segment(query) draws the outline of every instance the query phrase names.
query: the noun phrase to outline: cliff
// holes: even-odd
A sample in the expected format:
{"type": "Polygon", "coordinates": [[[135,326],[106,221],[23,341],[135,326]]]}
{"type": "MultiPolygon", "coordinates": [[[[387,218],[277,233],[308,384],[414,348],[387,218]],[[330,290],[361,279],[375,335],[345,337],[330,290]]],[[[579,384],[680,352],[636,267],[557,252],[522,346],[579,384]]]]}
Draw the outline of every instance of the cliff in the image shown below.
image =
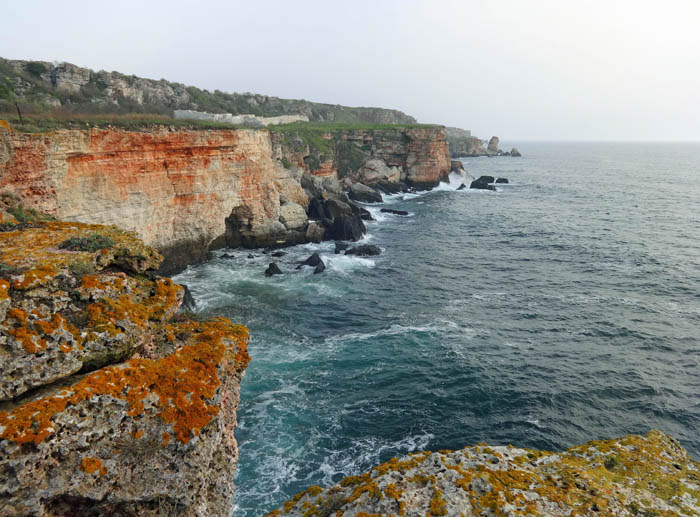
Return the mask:
{"type": "Polygon", "coordinates": [[[161,270],[168,273],[205,258],[210,248],[224,246],[277,246],[320,239],[323,235],[322,224],[313,224],[307,212],[312,198],[338,196],[356,180],[371,184],[387,180],[397,189],[409,187],[426,188],[437,185],[449,172],[450,164],[443,127],[394,127],[382,129],[327,129],[323,126],[279,127],[273,132],[264,129],[214,130],[186,130],[165,126],[153,127],[146,131],[129,131],[112,128],[94,128],[87,130],[61,130],[45,133],[21,133],[6,125],[0,125],[0,191],[15,194],[24,205],[61,219],[96,224],[114,224],[136,233],[148,245],[157,248],[166,258],[161,270]],[[370,173],[369,166],[393,171],[390,178],[370,173]]]}
{"type": "Polygon", "coordinates": [[[315,122],[386,124],[416,124],[416,119],[398,110],[368,107],[351,107],[300,100],[284,99],[250,93],[227,93],[217,90],[213,92],[169,81],[147,79],[115,72],[95,71],[68,63],[58,63],[18,60],[8,60],[0,58],[0,111],[14,111],[13,101],[19,101],[26,110],[35,107],[41,111],[51,108],[83,113],[154,113],[172,115],[174,110],[190,110],[239,115],[249,114],[264,117],[272,117],[288,115],[302,115],[315,122]]]}
{"type": "Polygon", "coordinates": [[[233,477],[238,453],[234,434],[241,377],[248,362],[246,329],[222,318],[206,322],[192,321],[177,312],[185,290],[170,280],[152,275],[163,257],[130,234],[115,227],[51,221],[21,207],[5,195],[0,213],[0,450],[0,516],[142,515],[157,514],[198,515],[230,515],[232,509],[233,477]],[[18,223],[8,212],[21,214],[26,222],[18,223]]]}
{"type": "Polygon", "coordinates": [[[456,451],[424,452],[389,461],[361,475],[347,477],[331,488],[311,487],[268,515],[273,516],[332,515],[345,517],[403,515],[464,516],[490,515],[495,516],[528,515],[569,516],[597,515],[616,516],[669,516],[700,515],[700,464],[692,460],[676,440],[656,430],[644,436],[632,436],[578,446],[561,453],[506,447],[490,447],[484,444],[456,451]]]}

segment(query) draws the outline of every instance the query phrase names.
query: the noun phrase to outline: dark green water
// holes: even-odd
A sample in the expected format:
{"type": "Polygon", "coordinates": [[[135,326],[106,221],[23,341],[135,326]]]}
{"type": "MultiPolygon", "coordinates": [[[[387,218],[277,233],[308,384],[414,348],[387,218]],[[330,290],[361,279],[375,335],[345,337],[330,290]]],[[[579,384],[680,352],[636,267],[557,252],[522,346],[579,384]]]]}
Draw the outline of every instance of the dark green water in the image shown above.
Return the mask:
{"type": "Polygon", "coordinates": [[[328,485],[389,458],[415,450],[458,448],[481,441],[559,450],[578,443],[657,428],[677,436],[696,458],[700,451],[700,144],[526,144],[518,145],[525,157],[464,160],[472,175],[505,176],[513,182],[496,192],[456,191],[450,186],[418,196],[394,197],[385,205],[410,211],[411,217],[386,215],[369,226],[367,241],[383,248],[384,254],[371,260],[333,255],[332,244],[293,247],[279,262],[286,275],[267,280],[262,273],[271,259],[264,254],[235,251],[236,259],[216,259],[186,271],[175,279],[190,286],[203,314],[226,316],[251,328],[251,362],[243,384],[237,435],[240,447],[235,516],[258,516],[312,484],[328,485]],[[322,276],[293,270],[293,264],[315,250],[320,251],[329,268],[322,276]]]}

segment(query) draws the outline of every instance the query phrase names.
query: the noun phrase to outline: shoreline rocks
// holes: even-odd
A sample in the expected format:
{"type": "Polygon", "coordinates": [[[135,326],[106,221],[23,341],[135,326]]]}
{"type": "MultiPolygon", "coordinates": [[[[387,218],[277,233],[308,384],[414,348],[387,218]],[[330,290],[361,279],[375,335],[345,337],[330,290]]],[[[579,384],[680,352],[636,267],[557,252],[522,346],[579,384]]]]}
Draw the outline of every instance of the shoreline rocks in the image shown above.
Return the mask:
{"type": "Polygon", "coordinates": [[[675,439],[658,431],[652,431],[644,436],[632,435],[617,439],[587,443],[562,452],[553,452],[482,444],[455,451],[421,452],[390,460],[362,474],[347,477],[330,488],[312,486],[267,516],[297,517],[323,511],[325,515],[456,515],[475,516],[491,514],[495,508],[505,515],[526,514],[554,516],[597,515],[634,517],[642,515],[696,515],[700,512],[698,478],[700,463],[694,461],[675,439]]]}

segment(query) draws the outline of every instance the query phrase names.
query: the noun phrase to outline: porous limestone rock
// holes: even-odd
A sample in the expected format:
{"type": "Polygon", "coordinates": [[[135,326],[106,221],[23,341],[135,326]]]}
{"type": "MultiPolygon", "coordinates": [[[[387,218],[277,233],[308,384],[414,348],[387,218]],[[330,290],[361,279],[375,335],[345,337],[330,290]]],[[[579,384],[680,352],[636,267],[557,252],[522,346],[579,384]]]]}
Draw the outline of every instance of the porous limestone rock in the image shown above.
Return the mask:
{"type": "Polygon", "coordinates": [[[152,274],[162,258],[132,235],[114,227],[47,221],[42,217],[27,223],[3,224],[0,233],[0,308],[0,378],[4,401],[0,403],[0,516],[159,515],[207,516],[232,514],[233,479],[238,453],[234,434],[241,376],[248,362],[246,329],[222,318],[206,322],[191,321],[183,314],[173,316],[183,299],[184,288],[152,274]],[[88,249],[91,241],[104,243],[103,249],[88,249]],[[59,246],[69,238],[73,246],[59,246]],[[95,233],[112,240],[96,239],[95,233]]]}
{"type": "Polygon", "coordinates": [[[401,172],[397,166],[389,167],[382,159],[368,159],[358,171],[358,179],[366,185],[371,185],[374,183],[381,181],[386,181],[394,183],[397,183],[401,181],[401,172]]]}
{"type": "Polygon", "coordinates": [[[393,459],[361,475],[347,477],[329,489],[314,486],[299,494],[267,516],[340,515],[344,517],[377,516],[500,516],[529,515],[558,516],[627,516],[658,515],[671,516],[700,515],[700,463],[695,462],[675,439],[656,430],[644,436],[629,436],[618,439],[588,443],[559,453],[500,446],[490,447],[484,444],[456,451],[424,452],[393,459]]]}

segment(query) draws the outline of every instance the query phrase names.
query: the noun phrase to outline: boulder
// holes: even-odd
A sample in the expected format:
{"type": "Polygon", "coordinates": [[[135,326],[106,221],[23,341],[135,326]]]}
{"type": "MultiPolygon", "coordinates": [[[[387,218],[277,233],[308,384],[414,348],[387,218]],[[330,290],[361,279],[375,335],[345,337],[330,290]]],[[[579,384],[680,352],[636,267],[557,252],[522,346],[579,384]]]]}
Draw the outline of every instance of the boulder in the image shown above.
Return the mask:
{"type": "Polygon", "coordinates": [[[279,251],[272,253],[272,256],[275,257],[281,257],[287,254],[286,252],[282,251],[279,251]]]}
{"type": "Polygon", "coordinates": [[[380,181],[395,183],[400,182],[401,176],[401,170],[397,167],[390,167],[381,159],[372,158],[366,161],[358,171],[358,176],[361,181],[366,184],[373,184],[380,181]]]}
{"type": "Polygon", "coordinates": [[[280,275],[283,273],[282,272],[276,263],[270,263],[268,267],[265,272],[264,271],[265,276],[270,277],[274,275],[280,275]]]}
{"type": "Polygon", "coordinates": [[[466,184],[464,183],[463,183],[455,190],[463,190],[467,188],[466,184]]]}
{"type": "Polygon", "coordinates": [[[342,216],[335,218],[326,230],[326,237],[335,240],[343,240],[356,241],[362,238],[362,237],[366,231],[362,218],[353,214],[352,216],[342,216]]]}
{"type": "Polygon", "coordinates": [[[327,218],[334,219],[340,216],[349,216],[354,213],[352,207],[348,204],[344,202],[337,199],[329,199],[325,201],[324,207],[324,211],[327,218]]]}
{"type": "Polygon", "coordinates": [[[374,220],[370,212],[366,209],[350,201],[349,206],[351,207],[353,214],[358,215],[362,218],[361,219],[370,221],[374,220]]]}
{"type": "Polygon", "coordinates": [[[346,255],[365,256],[375,256],[381,254],[381,250],[378,246],[372,245],[361,245],[348,249],[345,253],[346,255]]]}
{"type": "Polygon", "coordinates": [[[498,153],[500,140],[497,136],[492,136],[488,143],[487,149],[487,153],[493,154],[497,154],[498,153]]]}
{"type": "Polygon", "coordinates": [[[403,191],[406,187],[401,183],[395,183],[387,181],[380,181],[373,184],[373,187],[380,192],[386,194],[394,194],[403,191]]]}
{"type": "Polygon", "coordinates": [[[316,266],[320,263],[322,263],[322,260],[319,255],[318,252],[314,252],[312,255],[305,260],[299,263],[298,269],[305,265],[314,267],[316,266]]]}
{"type": "Polygon", "coordinates": [[[349,248],[349,244],[345,242],[336,242],[335,245],[335,249],[334,253],[339,255],[341,251],[345,251],[349,248]]]}
{"type": "Polygon", "coordinates": [[[509,182],[510,181],[506,178],[497,178],[495,181],[496,184],[508,184],[509,182]]]}
{"type": "Polygon", "coordinates": [[[521,157],[522,155],[518,149],[514,147],[509,154],[513,157],[521,157]]]}
{"type": "Polygon", "coordinates": [[[320,243],[324,236],[326,230],[322,224],[315,222],[311,222],[308,226],[306,232],[306,238],[309,242],[320,243]]]}
{"type": "Polygon", "coordinates": [[[323,272],[326,268],[325,263],[322,261],[320,261],[316,266],[313,274],[318,274],[323,272]]]}
{"type": "Polygon", "coordinates": [[[321,198],[314,198],[309,202],[308,213],[308,217],[312,219],[321,220],[328,218],[328,216],[325,211],[325,201],[321,198]]]}
{"type": "Polygon", "coordinates": [[[305,209],[300,205],[291,201],[287,201],[285,204],[280,206],[280,214],[278,218],[279,222],[283,224],[286,229],[302,229],[307,225],[308,217],[305,209]]]}
{"type": "Polygon", "coordinates": [[[360,183],[354,183],[349,187],[348,195],[352,200],[369,203],[379,202],[383,201],[381,194],[374,189],[360,183]]]}
{"type": "Polygon", "coordinates": [[[491,184],[495,180],[490,176],[482,176],[476,180],[472,181],[470,185],[470,189],[475,189],[490,190],[494,191],[497,189],[491,184]]]}
{"type": "Polygon", "coordinates": [[[235,257],[235,255],[233,254],[223,253],[220,258],[227,259],[234,259],[235,257]]]}
{"type": "Polygon", "coordinates": [[[408,211],[398,210],[386,208],[382,208],[380,211],[383,213],[390,213],[395,215],[406,216],[410,213],[408,211]]]}

